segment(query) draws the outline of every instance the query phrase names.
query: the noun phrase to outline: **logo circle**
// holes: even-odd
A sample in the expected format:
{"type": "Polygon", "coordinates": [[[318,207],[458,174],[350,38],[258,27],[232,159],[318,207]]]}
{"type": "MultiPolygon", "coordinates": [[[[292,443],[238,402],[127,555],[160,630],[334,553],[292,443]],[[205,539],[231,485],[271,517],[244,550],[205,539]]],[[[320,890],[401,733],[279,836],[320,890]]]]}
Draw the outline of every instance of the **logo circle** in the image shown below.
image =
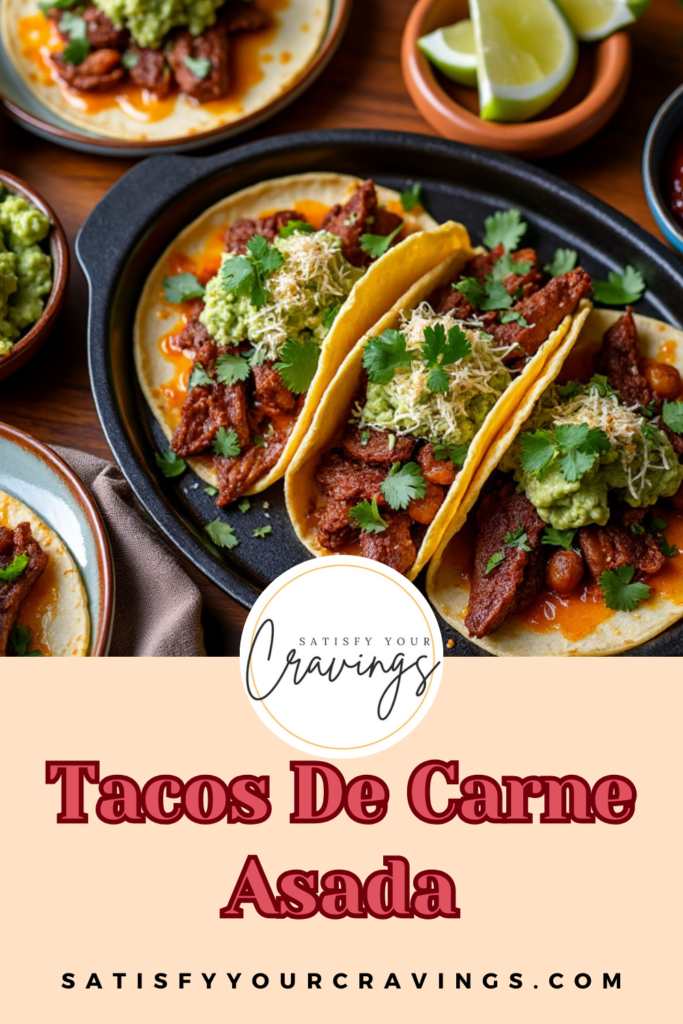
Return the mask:
{"type": "Polygon", "coordinates": [[[354,556],[336,556],[304,562],[281,575],[262,593],[249,614],[242,636],[240,658],[244,688],[257,714],[276,735],[298,749],[327,758],[354,758],[387,749],[413,730],[426,715],[437,694],[443,667],[443,648],[440,631],[432,609],[416,587],[387,565],[354,556]]]}

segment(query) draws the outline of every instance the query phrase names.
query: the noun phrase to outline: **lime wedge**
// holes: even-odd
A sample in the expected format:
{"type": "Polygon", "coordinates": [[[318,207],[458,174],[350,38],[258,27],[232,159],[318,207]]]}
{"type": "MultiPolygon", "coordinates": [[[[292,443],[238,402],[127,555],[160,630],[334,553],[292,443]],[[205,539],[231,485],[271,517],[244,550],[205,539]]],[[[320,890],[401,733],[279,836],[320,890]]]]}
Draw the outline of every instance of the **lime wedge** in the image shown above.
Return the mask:
{"type": "Polygon", "coordinates": [[[478,63],[478,76],[481,117],[487,120],[515,122],[528,120],[552,104],[565,89],[575,70],[578,51],[576,39],[566,20],[553,0],[470,0],[470,12],[473,20],[478,63]]]}
{"type": "Polygon", "coordinates": [[[567,17],[579,40],[588,42],[600,40],[614,32],[636,21],[649,5],[650,0],[557,0],[560,6],[567,17]]]}
{"type": "Polygon", "coordinates": [[[466,86],[477,87],[477,61],[475,49],[473,24],[471,20],[465,19],[455,24],[437,30],[418,39],[417,45],[433,64],[452,80],[466,86]]]}

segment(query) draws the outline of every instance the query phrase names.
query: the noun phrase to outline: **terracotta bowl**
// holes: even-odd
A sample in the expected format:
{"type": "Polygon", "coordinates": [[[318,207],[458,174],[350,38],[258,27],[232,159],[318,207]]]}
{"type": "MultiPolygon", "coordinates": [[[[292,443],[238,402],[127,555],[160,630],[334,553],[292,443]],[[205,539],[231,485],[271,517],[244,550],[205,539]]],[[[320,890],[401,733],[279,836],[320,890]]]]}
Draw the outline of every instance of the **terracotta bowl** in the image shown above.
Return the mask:
{"type": "Polygon", "coordinates": [[[53,329],[57,317],[65,298],[69,272],[69,255],[67,241],[61,224],[49,205],[23,181],[5,172],[0,169],[0,180],[9,192],[20,195],[34,204],[38,209],[49,217],[52,226],[48,238],[48,244],[53,266],[53,284],[42,314],[38,321],[31,325],[16,343],[8,355],[0,356],[0,381],[9,376],[21,367],[38,351],[53,329]]]}
{"type": "Polygon", "coordinates": [[[580,44],[577,70],[565,93],[547,110],[529,122],[518,124],[504,124],[482,120],[478,115],[479,107],[477,90],[463,87],[449,80],[431,65],[415,44],[422,35],[468,17],[468,0],[418,0],[406,24],[402,42],[402,69],[405,82],[412,99],[422,115],[439,133],[447,138],[527,158],[539,158],[558,154],[580,145],[599,131],[614,114],[623,99],[628,83],[631,65],[631,44],[627,33],[619,32],[598,44],[580,44]]]}

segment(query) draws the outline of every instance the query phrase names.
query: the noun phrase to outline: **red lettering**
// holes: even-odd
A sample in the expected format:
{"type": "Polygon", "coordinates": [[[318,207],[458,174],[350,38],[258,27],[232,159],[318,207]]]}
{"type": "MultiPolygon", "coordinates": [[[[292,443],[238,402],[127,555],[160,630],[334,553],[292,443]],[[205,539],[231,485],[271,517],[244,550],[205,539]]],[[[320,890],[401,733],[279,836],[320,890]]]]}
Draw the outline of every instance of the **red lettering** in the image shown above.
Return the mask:
{"type": "Polygon", "coordinates": [[[438,812],[434,809],[431,799],[431,785],[434,774],[440,773],[450,785],[457,783],[459,776],[459,761],[448,761],[434,760],[421,763],[412,771],[408,784],[408,802],[413,813],[424,822],[432,824],[442,824],[453,819],[458,813],[459,800],[450,797],[444,811],[438,812]]]}
{"type": "Polygon", "coordinates": [[[46,766],[46,784],[54,784],[61,779],[61,809],[56,818],[57,823],[88,823],[88,815],[84,810],[84,780],[91,784],[96,784],[99,780],[99,761],[80,762],[76,761],[47,761],[46,766]]]}

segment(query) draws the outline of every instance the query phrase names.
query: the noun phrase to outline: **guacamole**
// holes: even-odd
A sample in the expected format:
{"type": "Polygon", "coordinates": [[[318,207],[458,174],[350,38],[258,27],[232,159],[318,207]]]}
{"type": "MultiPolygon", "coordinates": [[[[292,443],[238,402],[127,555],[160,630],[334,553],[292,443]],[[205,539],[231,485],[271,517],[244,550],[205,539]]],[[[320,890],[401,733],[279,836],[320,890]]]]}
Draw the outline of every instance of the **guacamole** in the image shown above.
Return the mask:
{"type": "MultiPolygon", "coordinates": [[[[347,261],[341,251],[341,238],[324,231],[310,233],[295,232],[286,238],[278,236],[272,246],[283,258],[282,265],[263,281],[266,303],[257,309],[249,293],[236,297],[226,290],[221,271],[208,282],[204,298],[206,303],[200,319],[217,344],[225,346],[235,345],[247,340],[252,343],[255,360],[278,359],[288,338],[302,342],[311,337],[320,344],[330,331],[335,314],[364,272],[363,268],[356,268],[347,261]]],[[[222,256],[222,269],[230,261],[250,259],[227,253],[222,256]]]]}
{"type": "Polygon", "coordinates": [[[612,491],[633,508],[647,507],[676,492],[683,481],[683,470],[665,433],[634,410],[625,408],[614,393],[600,395],[590,385],[578,394],[564,401],[553,386],[534,415],[525,425],[524,431],[549,430],[554,437],[558,424],[587,424],[589,428],[604,431],[609,441],[609,450],[595,454],[592,466],[575,480],[568,480],[557,456],[544,470],[531,472],[522,466],[522,450],[518,439],[502,465],[513,472],[521,490],[536,508],[542,520],[559,530],[575,529],[593,524],[606,525],[610,515],[609,498],[612,491]]]}
{"type": "Polygon", "coordinates": [[[52,285],[52,269],[50,256],[44,252],[39,243],[47,237],[50,227],[50,220],[29,202],[20,196],[4,192],[4,188],[0,183],[0,357],[7,354],[24,329],[39,319],[44,309],[44,296],[50,292],[52,285]]]}
{"type": "Polygon", "coordinates": [[[135,41],[140,47],[159,49],[164,38],[173,28],[186,26],[193,35],[199,35],[216,22],[215,10],[226,0],[93,0],[95,6],[107,15],[117,28],[127,28],[135,41]]]}
{"type": "Polygon", "coordinates": [[[435,316],[421,307],[402,326],[407,349],[412,355],[412,366],[397,368],[388,384],[368,383],[366,401],[360,417],[360,427],[371,426],[454,445],[468,445],[474,438],[489,413],[511,381],[509,372],[490,343],[490,336],[475,328],[462,326],[472,347],[471,355],[447,367],[449,394],[435,394],[426,386],[428,371],[421,359],[425,328],[441,324],[447,332],[454,322],[450,317],[435,316]]]}

